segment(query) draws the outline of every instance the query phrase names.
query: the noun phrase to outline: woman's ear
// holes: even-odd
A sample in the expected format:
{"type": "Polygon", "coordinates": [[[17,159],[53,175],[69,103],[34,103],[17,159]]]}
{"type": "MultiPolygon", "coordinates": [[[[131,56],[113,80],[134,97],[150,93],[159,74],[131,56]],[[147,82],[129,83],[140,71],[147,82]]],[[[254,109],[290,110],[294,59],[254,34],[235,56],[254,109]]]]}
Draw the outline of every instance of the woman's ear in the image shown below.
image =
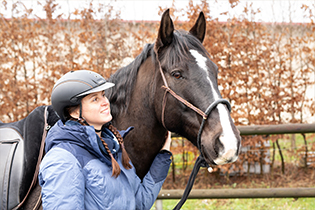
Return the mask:
{"type": "Polygon", "coordinates": [[[80,115],[80,109],[81,108],[77,107],[74,109],[70,109],[69,111],[69,115],[73,118],[78,119],[80,115]]]}

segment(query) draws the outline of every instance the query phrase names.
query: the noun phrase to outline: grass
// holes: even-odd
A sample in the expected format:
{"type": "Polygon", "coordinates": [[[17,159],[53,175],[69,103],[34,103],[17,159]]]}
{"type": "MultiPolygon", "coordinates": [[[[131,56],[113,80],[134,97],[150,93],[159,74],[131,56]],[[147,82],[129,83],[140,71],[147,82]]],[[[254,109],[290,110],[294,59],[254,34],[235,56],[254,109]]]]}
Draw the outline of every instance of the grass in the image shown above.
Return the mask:
{"type": "MultiPolygon", "coordinates": [[[[289,210],[311,210],[315,209],[315,198],[300,198],[296,200],[292,198],[277,198],[273,199],[205,199],[201,200],[191,199],[187,200],[183,207],[180,209],[185,210],[253,210],[251,209],[258,210],[284,210],[282,209],[289,210]]],[[[179,200],[163,200],[163,210],[173,209],[179,200]]],[[[155,204],[151,209],[151,210],[155,210],[155,204]]]]}
{"type": "MultiPolygon", "coordinates": [[[[188,199],[185,204],[181,209],[206,210],[245,210],[249,209],[260,210],[271,210],[275,209],[296,210],[302,209],[307,210],[315,209],[315,198],[300,198],[296,199],[292,198],[275,198],[273,199],[268,198],[264,199],[188,199]]],[[[237,184],[237,188],[269,188],[282,182],[288,183],[280,187],[295,187],[295,185],[300,175],[294,175],[287,173],[284,175],[278,175],[279,177],[283,176],[284,180],[280,179],[268,180],[257,182],[252,180],[253,183],[247,182],[237,184]]],[[[296,143],[297,149],[293,152],[291,149],[291,145],[290,138],[278,139],[283,153],[285,163],[289,163],[295,165],[299,160],[298,150],[304,145],[304,141],[302,135],[296,133],[296,143]]],[[[173,200],[167,199],[162,201],[164,210],[173,209],[180,200],[173,200]]],[[[182,158],[181,154],[175,155],[176,169],[177,174],[182,171],[182,158]]],[[[315,143],[315,139],[314,134],[306,134],[309,150],[315,143]]],[[[235,188],[232,183],[225,185],[222,183],[215,183],[212,187],[227,188],[235,188]]],[[[279,163],[280,159],[278,150],[276,147],[275,161],[279,163]]],[[[309,184],[305,185],[296,185],[301,186],[314,187],[313,183],[310,183],[305,180],[309,184]]],[[[190,161],[194,158],[190,154],[187,161],[190,161]]],[[[189,164],[187,169],[190,171],[193,164],[189,164]]],[[[151,210],[155,210],[155,204],[151,209],[151,210]]],[[[252,178],[246,178],[250,181],[252,178]]],[[[272,147],[270,151],[272,154],[272,147]]],[[[309,172],[305,175],[308,176],[309,172]]]]}
{"type": "MultiPolygon", "coordinates": [[[[279,144],[281,148],[285,162],[297,162],[301,158],[298,151],[301,150],[305,150],[303,149],[305,145],[304,142],[304,140],[301,134],[297,134],[295,135],[296,141],[296,147],[297,149],[293,153],[291,149],[291,143],[290,136],[284,139],[279,139],[279,144]]],[[[314,134],[306,134],[306,138],[308,146],[308,150],[312,150],[311,149],[315,142],[314,134]]],[[[276,147],[275,160],[277,161],[281,161],[280,156],[277,148],[276,147]]],[[[272,144],[270,141],[270,145],[272,144]]],[[[272,154],[272,149],[271,152],[272,154]]]]}

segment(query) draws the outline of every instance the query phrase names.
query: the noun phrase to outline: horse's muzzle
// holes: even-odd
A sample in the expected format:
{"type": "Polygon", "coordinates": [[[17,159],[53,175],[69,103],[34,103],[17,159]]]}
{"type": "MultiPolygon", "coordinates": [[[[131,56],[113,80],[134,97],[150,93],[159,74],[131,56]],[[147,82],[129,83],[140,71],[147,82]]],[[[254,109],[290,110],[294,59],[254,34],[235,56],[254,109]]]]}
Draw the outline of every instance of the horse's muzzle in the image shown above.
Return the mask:
{"type": "MultiPolygon", "coordinates": [[[[236,138],[235,141],[232,141],[231,144],[219,144],[222,146],[220,146],[218,151],[216,151],[217,155],[217,158],[216,158],[212,161],[218,165],[221,165],[234,162],[238,159],[238,157],[240,149],[240,144],[236,143],[238,142],[236,138]]],[[[222,139],[220,138],[225,138],[221,136],[218,141],[222,142],[222,139]]]]}
{"type": "Polygon", "coordinates": [[[234,150],[230,149],[221,156],[220,156],[216,159],[212,161],[218,165],[221,165],[234,162],[238,159],[238,155],[236,151],[237,150],[234,150]]]}

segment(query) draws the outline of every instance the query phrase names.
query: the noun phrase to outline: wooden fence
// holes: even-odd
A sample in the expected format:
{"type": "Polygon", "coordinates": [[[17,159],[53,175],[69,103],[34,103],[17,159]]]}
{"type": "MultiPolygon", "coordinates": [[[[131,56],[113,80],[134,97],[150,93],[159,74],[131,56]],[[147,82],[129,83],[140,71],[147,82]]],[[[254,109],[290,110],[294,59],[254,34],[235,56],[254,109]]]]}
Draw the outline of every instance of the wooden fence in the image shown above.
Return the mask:
{"type": "Polygon", "coordinates": [[[303,133],[315,133],[315,123],[311,124],[292,124],[272,125],[264,125],[244,126],[237,126],[242,136],[243,135],[257,135],[276,134],[284,134],[303,133]]]}
{"type": "MultiPolygon", "coordinates": [[[[252,189],[193,189],[189,195],[189,199],[222,199],[243,198],[290,198],[311,197],[315,197],[315,188],[258,188],[254,188],[252,189]]],[[[157,199],[179,199],[182,197],[184,190],[162,190],[159,195],[157,199]]]]}
{"type": "MultiPolygon", "coordinates": [[[[259,188],[254,189],[193,189],[190,193],[188,199],[223,199],[246,198],[286,198],[315,197],[315,188],[271,188],[267,189],[259,188]]],[[[272,125],[238,126],[237,127],[242,135],[255,135],[278,134],[308,133],[315,133],[315,123],[313,124],[294,124],[272,125]]],[[[156,203],[156,209],[158,210],[162,209],[162,199],[179,199],[182,197],[184,190],[161,190],[158,196],[156,203]]]]}

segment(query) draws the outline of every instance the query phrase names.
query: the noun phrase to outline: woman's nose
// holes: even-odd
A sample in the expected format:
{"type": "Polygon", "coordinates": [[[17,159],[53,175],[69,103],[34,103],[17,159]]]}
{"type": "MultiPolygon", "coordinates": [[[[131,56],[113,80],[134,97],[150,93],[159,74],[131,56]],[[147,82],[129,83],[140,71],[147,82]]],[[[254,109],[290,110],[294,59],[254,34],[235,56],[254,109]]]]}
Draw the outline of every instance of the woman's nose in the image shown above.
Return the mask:
{"type": "Polygon", "coordinates": [[[102,105],[108,105],[109,103],[109,99],[108,101],[107,97],[103,97],[102,101],[102,105]]]}

